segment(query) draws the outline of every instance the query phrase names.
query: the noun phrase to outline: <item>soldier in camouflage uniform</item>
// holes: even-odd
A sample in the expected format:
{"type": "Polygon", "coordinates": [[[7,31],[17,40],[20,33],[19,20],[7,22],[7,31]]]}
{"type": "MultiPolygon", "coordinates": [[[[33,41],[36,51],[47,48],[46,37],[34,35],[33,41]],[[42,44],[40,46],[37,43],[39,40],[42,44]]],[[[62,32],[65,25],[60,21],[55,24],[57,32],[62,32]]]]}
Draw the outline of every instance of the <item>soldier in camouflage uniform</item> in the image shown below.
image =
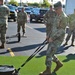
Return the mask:
{"type": "Polygon", "coordinates": [[[23,37],[24,35],[25,37],[25,24],[27,21],[27,14],[24,10],[24,6],[21,11],[17,13],[17,25],[18,23],[17,28],[17,32],[20,33],[20,30],[22,26],[23,37]]]}
{"type": "Polygon", "coordinates": [[[63,41],[65,34],[65,29],[67,25],[67,18],[66,14],[62,11],[62,5],[60,1],[55,4],[54,5],[55,12],[57,13],[56,17],[54,18],[53,22],[52,26],[53,25],[50,32],[51,32],[50,36],[49,37],[49,42],[46,54],[46,63],[45,61],[46,66],[46,70],[45,71],[40,73],[39,75],[51,75],[51,68],[52,62],[53,60],[56,64],[56,66],[53,72],[55,72],[59,70],[63,65],[64,64],[60,61],[59,60],[55,54],[58,49],[63,41]]]}
{"type": "Polygon", "coordinates": [[[69,28],[69,30],[68,34],[66,38],[66,42],[65,42],[64,46],[68,44],[67,43],[69,40],[72,34],[72,38],[71,41],[72,39],[71,46],[74,46],[75,32],[75,8],[74,10],[74,14],[72,14],[68,15],[69,28]]]}
{"type": "Polygon", "coordinates": [[[1,44],[0,48],[5,48],[5,42],[6,36],[5,38],[6,32],[6,30],[8,26],[8,16],[10,12],[8,7],[5,5],[4,6],[4,1],[2,0],[0,0],[0,29],[1,41],[2,44],[1,44]]]}
{"type": "Polygon", "coordinates": [[[54,19],[56,14],[54,10],[53,9],[53,5],[50,5],[50,10],[48,10],[44,16],[44,23],[46,26],[46,37],[47,41],[49,38],[49,34],[51,34],[51,32],[50,32],[52,27],[53,19],[54,19]]]}

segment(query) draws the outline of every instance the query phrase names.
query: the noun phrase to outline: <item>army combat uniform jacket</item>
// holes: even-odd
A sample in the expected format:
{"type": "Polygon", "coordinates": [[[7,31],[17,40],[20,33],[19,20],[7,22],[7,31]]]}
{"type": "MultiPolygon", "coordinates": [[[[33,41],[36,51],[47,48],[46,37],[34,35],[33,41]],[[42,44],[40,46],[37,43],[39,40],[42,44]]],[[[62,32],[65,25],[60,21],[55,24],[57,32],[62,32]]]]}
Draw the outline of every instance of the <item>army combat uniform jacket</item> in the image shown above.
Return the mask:
{"type": "Polygon", "coordinates": [[[27,13],[25,12],[18,12],[17,15],[17,23],[20,24],[25,24],[27,21],[27,13]]]}
{"type": "Polygon", "coordinates": [[[44,16],[44,22],[46,26],[46,34],[48,38],[49,36],[51,32],[50,32],[52,27],[53,21],[56,15],[56,13],[54,11],[50,10],[49,11],[48,10],[44,16]]]}
{"type": "Polygon", "coordinates": [[[75,30],[75,14],[70,14],[69,16],[68,14],[68,18],[69,26],[70,30],[75,30]]]}
{"type": "Polygon", "coordinates": [[[5,43],[5,38],[6,30],[8,27],[8,17],[10,12],[8,7],[7,6],[3,4],[4,5],[0,5],[0,28],[1,40],[2,43],[5,43]]]}
{"type": "Polygon", "coordinates": [[[65,34],[65,29],[67,25],[67,16],[63,11],[61,15],[57,15],[54,20],[51,33],[50,36],[53,40],[53,43],[57,45],[59,48],[60,45],[63,41],[65,34]]]}
{"type": "Polygon", "coordinates": [[[8,24],[8,16],[10,12],[8,7],[5,5],[0,5],[0,27],[2,25],[6,25],[4,26],[9,27],[7,26],[8,24]]]}

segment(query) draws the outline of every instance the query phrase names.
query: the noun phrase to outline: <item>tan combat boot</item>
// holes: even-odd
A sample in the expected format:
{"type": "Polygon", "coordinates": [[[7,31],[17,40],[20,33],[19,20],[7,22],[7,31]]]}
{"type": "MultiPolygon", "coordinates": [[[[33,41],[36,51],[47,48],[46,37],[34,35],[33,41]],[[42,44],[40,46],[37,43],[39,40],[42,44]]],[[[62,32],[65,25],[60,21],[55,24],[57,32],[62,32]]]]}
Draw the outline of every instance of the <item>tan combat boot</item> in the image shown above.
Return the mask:
{"type": "Polygon", "coordinates": [[[53,72],[55,72],[59,70],[63,65],[63,63],[58,60],[56,63],[56,67],[53,72]]]}
{"type": "Polygon", "coordinates": [[[21,36],[25,37],[25,33],[21,36]]]}
{"type": "Polygon", "coordinates": [[[38,75],[51,75],[51,71],[49,67],[48,66],[44,72],[40,72],[40,74],[38,75]]]}

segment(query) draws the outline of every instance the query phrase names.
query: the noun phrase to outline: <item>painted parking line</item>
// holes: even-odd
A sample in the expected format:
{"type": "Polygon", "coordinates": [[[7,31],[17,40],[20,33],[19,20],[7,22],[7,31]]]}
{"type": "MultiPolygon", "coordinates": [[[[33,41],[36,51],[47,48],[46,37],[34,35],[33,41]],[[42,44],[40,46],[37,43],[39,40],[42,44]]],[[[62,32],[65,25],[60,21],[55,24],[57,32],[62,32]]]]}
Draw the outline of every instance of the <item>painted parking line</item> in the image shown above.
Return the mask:
{"type": "Polygon", "coordinates": [[[7,49],[12,57],[15,56],[11,49],[12,48],[9,48],[7,49]]]}
{"type": "Polygon", "coordinates": [[[27,25],[25,26],[31,29],[33,29],[33,28],[27,25]]]}

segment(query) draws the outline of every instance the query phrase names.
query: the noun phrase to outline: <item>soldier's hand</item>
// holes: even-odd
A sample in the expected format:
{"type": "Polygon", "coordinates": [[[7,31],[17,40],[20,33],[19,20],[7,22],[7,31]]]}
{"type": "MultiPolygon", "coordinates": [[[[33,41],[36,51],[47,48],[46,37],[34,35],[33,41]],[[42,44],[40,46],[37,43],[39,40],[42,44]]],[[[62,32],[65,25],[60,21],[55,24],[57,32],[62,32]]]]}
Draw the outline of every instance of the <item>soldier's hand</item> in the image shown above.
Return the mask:
{"type": "Polygon", "coordinates": [[[46,38],[47,42],[49,42],[49,37],[47,35],[46,38]]]}
{"type": "Polygon", "coordinates": [[[49,38],[49,42],[53,42],[52,38],[49,38]]]}

